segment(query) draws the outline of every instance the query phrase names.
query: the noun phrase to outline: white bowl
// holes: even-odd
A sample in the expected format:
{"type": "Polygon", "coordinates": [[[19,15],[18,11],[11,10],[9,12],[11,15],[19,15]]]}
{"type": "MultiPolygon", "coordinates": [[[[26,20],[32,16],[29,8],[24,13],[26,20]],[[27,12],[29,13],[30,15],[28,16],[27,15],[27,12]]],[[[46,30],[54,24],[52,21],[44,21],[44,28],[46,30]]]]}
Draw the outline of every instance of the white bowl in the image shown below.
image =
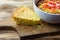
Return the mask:
{"type": "Polygon", "coordinates": [[[33,2],[34,8],[34,10],[39,17],[43,20],[48,23],[60,23],[60,14],[50,14],[46,12],[45,12],[37,7],[36,4],[38,0],[34,0],[33,2]]]}

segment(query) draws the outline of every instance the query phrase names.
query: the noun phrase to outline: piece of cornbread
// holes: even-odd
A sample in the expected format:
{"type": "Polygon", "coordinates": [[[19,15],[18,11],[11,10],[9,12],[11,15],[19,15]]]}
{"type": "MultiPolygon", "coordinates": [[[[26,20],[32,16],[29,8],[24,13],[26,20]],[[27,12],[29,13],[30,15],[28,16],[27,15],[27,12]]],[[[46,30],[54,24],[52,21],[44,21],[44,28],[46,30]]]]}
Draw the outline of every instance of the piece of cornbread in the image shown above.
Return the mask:
{"type": "Polygon", "coordinates": [[[35,25],[40,24],[40,19],[36,14],[36,13],[31,10],[27,7],[23,6],[22,6],[18,8],[17,8],[14,13],[13,16],[13,17],[17,24],[28,25],[35,25]]]}

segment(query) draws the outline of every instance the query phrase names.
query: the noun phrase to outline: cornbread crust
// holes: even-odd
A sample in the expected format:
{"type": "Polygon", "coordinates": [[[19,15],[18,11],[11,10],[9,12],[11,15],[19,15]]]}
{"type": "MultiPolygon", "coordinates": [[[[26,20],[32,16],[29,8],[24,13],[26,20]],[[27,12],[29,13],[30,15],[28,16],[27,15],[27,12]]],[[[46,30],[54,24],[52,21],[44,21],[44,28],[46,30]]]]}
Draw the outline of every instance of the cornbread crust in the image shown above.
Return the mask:
{"type": "Polygon", "coordinates": [[[36,12],[34,12],[27,7],[23,6],[22,6],[18,8],[17,8],[13,14],[13,17],[17,24],[28,25],[35,25],[40,24],[40,18],[34,13],[36,12]]]}

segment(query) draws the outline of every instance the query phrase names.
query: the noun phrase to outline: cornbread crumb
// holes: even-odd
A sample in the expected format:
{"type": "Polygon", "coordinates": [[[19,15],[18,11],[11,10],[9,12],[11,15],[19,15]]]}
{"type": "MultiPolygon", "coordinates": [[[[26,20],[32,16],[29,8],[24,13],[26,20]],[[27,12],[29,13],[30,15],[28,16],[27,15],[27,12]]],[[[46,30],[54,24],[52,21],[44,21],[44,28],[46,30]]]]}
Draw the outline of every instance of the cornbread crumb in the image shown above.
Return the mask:
{"type": "Polygon", "coordinates": [[[22,6],[18,8],[17,8],[14,13],[13,16],[13,17],[17,24],[28,25],[35,25],[40,24],[40,19],[36,14],[36,13],[31,10],[27,7],[23,6],[22,6]]]}

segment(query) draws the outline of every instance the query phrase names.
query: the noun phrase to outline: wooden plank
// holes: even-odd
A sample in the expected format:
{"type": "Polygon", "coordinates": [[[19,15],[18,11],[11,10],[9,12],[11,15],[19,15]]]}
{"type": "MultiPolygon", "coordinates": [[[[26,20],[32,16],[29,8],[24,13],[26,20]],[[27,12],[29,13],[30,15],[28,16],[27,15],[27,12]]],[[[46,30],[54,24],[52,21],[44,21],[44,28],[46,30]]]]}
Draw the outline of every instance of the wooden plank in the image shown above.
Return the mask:
{"type": "Polygon", "coordinates": [[[60,31],[60,25],[54,25],[43,23],[41,23],[45,26],[41,28],[37,27],[38,28],[31,26],[27,26],[17,25],[13,19],[12,18],[8,18],[10,19],[7,19],[3,21],[3,19],[0,23],[0,26],[3,26],[1,25],[6,26],[11,26],[17,29],[18,32],[21,37],[23,36],[27,36],[37,34],[39,34],[51,32],[60,31]]]}
{"type": "MultiPolygon", "coordinates": [[[[18,34],[15,30],[10,30],[8,27],[8,30],[4,29],[0,29],[0,40],[20,40],[20,38],[18,34]]],[[[0,28],[1,28],[1,27],[0,26],[0,28]]]]}

